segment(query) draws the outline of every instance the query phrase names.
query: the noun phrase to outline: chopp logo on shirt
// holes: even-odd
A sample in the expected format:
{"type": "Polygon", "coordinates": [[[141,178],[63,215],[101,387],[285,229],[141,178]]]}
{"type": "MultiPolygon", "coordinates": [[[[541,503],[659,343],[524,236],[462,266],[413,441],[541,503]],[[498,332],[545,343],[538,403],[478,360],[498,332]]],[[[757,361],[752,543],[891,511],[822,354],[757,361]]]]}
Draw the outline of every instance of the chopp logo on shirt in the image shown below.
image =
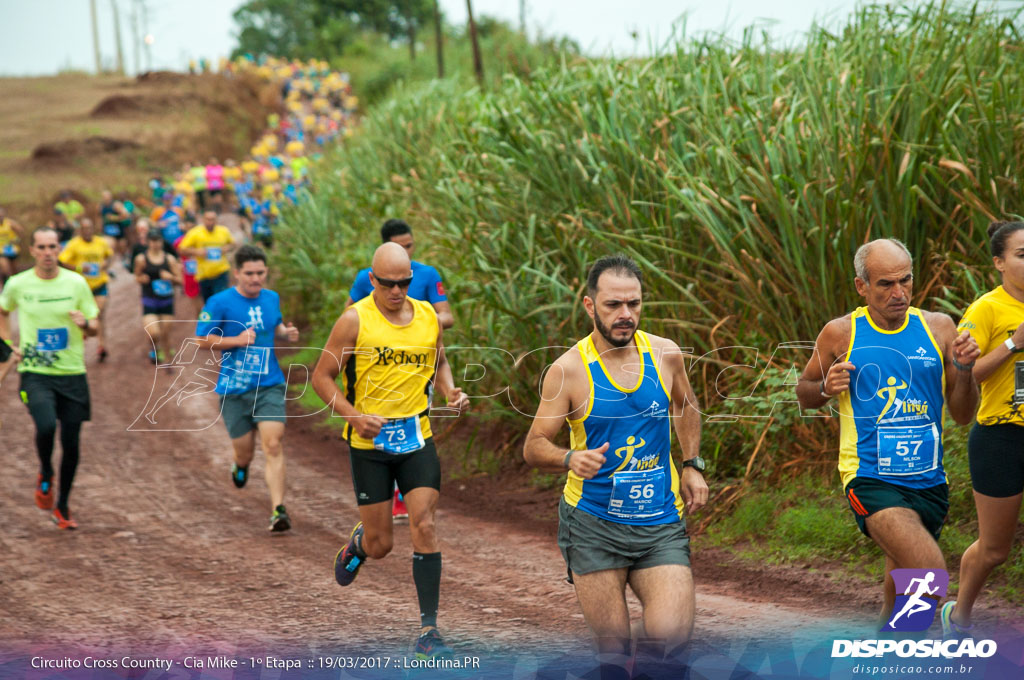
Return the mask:
{"type": "Polygon", "coordinates": [[[933,621],[938,600],[946,595],[949,579],[948,573],[941,569],[893,569],[891,573],[897,593],[893,609],[888,622],[880,630],[885,631],[923,631],[929,628],[933,621]]]}

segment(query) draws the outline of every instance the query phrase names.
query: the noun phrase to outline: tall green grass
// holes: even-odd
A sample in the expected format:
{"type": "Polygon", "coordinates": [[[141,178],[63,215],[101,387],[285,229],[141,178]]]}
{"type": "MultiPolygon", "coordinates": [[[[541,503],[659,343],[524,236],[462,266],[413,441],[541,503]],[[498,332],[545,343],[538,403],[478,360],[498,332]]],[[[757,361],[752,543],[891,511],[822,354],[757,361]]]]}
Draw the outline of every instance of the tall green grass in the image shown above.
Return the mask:
{"type": "Polygon", "coordinates": [[[705,426],[705,450],[714,454],[719,476],[734,480],[815,470],[834,475],[834,422],[801,418],[793,401],[793,366],[801,367],[809,352],[792,341],[812,341],[824,322],[858,305],[851,257],[859,245],[874,237],[900,237],[916,257],[915,304],[958,315],[975,296],[995,284],[983,234],[988,221],[1024,212],[1020,181],[1024,148],[1024,44],[1013,18],[943,3],[912,7],[864,6],[838,31],[814,28],[799,49],[779,49],[750,32],[738,44],[719,39],[685,40],[673,51],[651,59],[575,61],[531,72],[529,79],[508,76],[484,93],[453,79],[407,88],[370,110],[361,132],[317,167],[313,199],[286,213],[281,229],[282,291],[303,308],[322,338],[339,313],[355,272],[369,262],[383,218],[401,215],[417,230],[418,258],[439,267],[446,279],[458,324],[448,338],[458,381],[468,363],[486,364],[487,376],[466,386],[475,395],[504,393],[476,409],[481,416],[499,420],[511,438],[524,433],[537,400],[537,375],[561,350],[538,350],[516,363],[498,352],[468,348],[499,346],[518,358],[537,348],[568,345],[592,329],[580,305],[587,266],[600,255],[620,251],[638,260],[645,270],[645,328],[670,337],[696,353],[690,375],[707,414],[721,417],[705,426]]]}

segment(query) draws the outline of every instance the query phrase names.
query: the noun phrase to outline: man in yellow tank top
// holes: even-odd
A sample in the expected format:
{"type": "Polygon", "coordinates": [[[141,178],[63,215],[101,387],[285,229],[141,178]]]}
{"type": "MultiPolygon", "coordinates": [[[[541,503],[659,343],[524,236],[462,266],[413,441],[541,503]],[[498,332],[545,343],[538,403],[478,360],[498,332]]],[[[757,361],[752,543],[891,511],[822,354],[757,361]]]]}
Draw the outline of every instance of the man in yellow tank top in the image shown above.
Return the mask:
{"type": "Polygon", "coordinates": [[[440,324],[430,304],[406,296],[413,277],[410,259],[403,246],[388,242],[376,249],[370,273],[373,292],[344,311],[332,330],[325,349],[312,373],[314,391],[347,422],[345,434],[349,444],[353,483],[361,520],[335,558],[335,578],[341,586],[351,584],[366,558],[382,559],[393,549],[392,490],[396,481],[408,505],[413,549],[413,577],[420,605],[421,631],[416,647],[417,657],[428,658],[451,655],[436,628],[442,558],[433,522],[442,478],[430,427],[427,391],[433,375],[436,392],[446,398],[449,407],[460,411],[468,405],[468,398],[456,387],[445,355],[440,324]],[[344,395],[335,382],[343,369],[346,373],[348,389],[344,395]]]}
{"type": "Polygon", "coordinates": [[[628,583],[643,605],[643,635],[637,642],[637,657],[645,662],[676,659],[693,632],[695,600],[684,511],[693,513],[709,499],[700,456],[700,408],[687,377],[682,352],[673,341],[639,331],[642,296],[641,270],[628,257],[612,256],[599,259],[589,271],[584,307],[594,323],[594,331],[555,361],[543,380],[541,402],[524,446],[525,461],[547,472],[569,473],[560,505],[558,542],[585,619],[596,638],[603,665],[626,667],[632,641],[625,587],[628,583]],[[673,427],[683,452],[679,471],[671,459],[671,431],[673,427]],[[570,449],[554,443],[566,419],[571,427],[570,449]]]}

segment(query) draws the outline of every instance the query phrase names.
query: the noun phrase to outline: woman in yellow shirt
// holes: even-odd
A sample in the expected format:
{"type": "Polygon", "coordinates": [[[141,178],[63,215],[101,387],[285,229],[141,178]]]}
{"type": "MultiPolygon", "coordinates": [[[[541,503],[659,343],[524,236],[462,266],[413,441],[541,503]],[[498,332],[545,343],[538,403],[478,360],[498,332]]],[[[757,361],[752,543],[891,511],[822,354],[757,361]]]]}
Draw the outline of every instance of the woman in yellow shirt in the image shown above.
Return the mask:
{"type": "Polygon", "coordinates": [[[20,251],[20,244],[23,233],[23,229],[20,224],[6,216],[5,208],[0,208],[0,287],[16,272],[15,264],[20,251]]]}
{"type": "Polygon", "coordinates": [[[1007,559],[1012,549],[1024,492],[1024,222],[996,222],[989,226],[990,250],[995,267],[1001,274],[1002,284],[977,300],[967,309],[959,325],[959,331],[968,330],[977,341],[982,352],[972,371],[981,388],[981,405],[968,442],[969,464],[979,524],[979,537],[962,555],[958,599],[943,605],[940,616],[946,637],[959,637],[969,631],[973,606],[991,571],[1007,559]]]}

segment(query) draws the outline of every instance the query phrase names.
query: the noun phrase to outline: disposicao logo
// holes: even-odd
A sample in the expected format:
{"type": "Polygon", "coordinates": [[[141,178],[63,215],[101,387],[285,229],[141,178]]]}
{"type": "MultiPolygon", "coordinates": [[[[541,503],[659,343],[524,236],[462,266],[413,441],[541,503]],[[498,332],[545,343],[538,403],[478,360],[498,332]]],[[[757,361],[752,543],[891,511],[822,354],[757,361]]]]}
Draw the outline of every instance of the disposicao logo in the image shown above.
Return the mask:
{"type": "Polygon", "coordinates": [[[948,573],[941,569],[893,569],[891,573],[897,593],[892,613],[887,624],[882,627],[881,631],[897,631],[910,632],[927,630],[932,624],[939,599],[946,595],[949,581],[948,573]]]}

